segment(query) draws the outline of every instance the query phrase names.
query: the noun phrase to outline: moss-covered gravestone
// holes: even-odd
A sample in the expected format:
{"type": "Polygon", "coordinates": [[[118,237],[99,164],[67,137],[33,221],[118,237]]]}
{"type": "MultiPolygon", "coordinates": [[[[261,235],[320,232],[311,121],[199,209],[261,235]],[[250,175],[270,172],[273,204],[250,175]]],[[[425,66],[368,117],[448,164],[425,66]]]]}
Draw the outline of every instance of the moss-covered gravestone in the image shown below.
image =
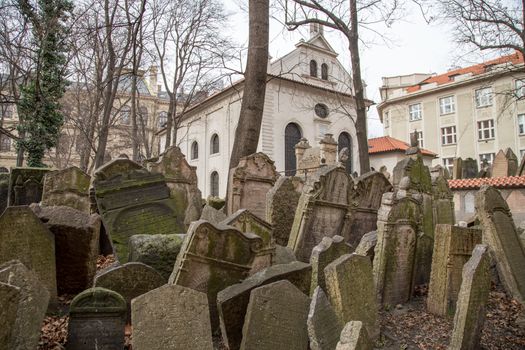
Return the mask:
{"type": "Polygon", "coordinates": [[[189,349],[196,350],[212,350],[213,346],[208,304],[206,294],[185,287],[174,285],[164,285],[132,300],[132,317],[133,333],[132,342],[133,350],[151,350],[156,349],[185,350],[189,349]]]}
{"type": "Polygon", "coordinates": [[[313,294],[307,321],[307,326],[311,350],[334,350],[337,344],[343,327],[324,292],[320,287],[316,287],[313,294]]]}
{"type": "Polygon", "coordinates": [[[20,304],[21,292],[19,287],[0,282],[0,347],[3,349],[9,349],[9,345],[13,343],[16,339],[17,335],[15,331],[15,326],[19,304],[20,304]]]}
{"type": "Polygon", "coordinates": [[[455,216],[453,199],[453,195],[448,185],[448,181],[442,176],[436,176],[432,178],[432,182],[433,194],[432,192],[433,209],[434,225],[443,224],[455,225],[455,216]]]}
{"type": "Polygon", "coordinates": [[[90,176],[77,167],[70,167],[63,170],[49,172],[45,175],[43,188],[42,201],[42,206],[67,206],[81,211],[86,213],[90,212],[89,188],[91,179],[90,176]]]}
{"type": "Polygon", "coordinates": [[[66,348],[77,350],[96,350],[100,349],[111,350],[122,350],[124,346],[124,342],[126,318],[126,303],[123,297],[116,292],[102,288],[92,288],[81,293],[74,298],[71,304],[66,348]]]}
{"type": "Polygon", "coordinates": [[[370,257],[370,258],[373,263],[375,251],[375,248],[377,244],[377,231],[373,231],[365,234],[361,239],[359,243],[354,252],[357,254],[370,257]]]}
{"type": "Polygon", "coordinates": [[[203,207],[201,215],[200,220],[205,220],[210,222],[213,224],[217,224],[226,219],[227,217],[222,210],[223,209],[219,210],[208,204],[207,204],[203,207]]]}
{"type": "Polygon", "coordinates": [[[455,311],[457,298],[461,284],[463,266],[468,261],[475,246],[481,243],[481,230],[441,224],[436,226],[431,277],[429,287],[429,293],[427,299],[427,309],[432,313],[443,316],[448,315],[453,315],[455,311]]]}
{"type": "Polygon", "coordinates": [[[132,235],[141,234],[171,234],[184,232],[185,226],[183,217],[177,217],[177,201],[171,198],[169,189],[162,174],[153,174],[135,162],[123,158],[119,158],[104,165],[95,171],[93,184],[97,206],[105,227],[113,241],[117,256],[121,263],[127,262],[128,256],[128,240],[132,235]]]}
{"type": "Polygon", "coordinates": [[[10,177],[9,173],[1,173],[0,171],[0,216],[7,206],[8,200],[9,176],[10,177]]]}
{"type": "Polygon", "coordinates": [[[310,299],[289,281],[279,281],[254,289],[251,293],[250,299],[243,328],[243,336],[240,350],[247,350],[255,349],[260,350],[272,350],[285,348],[289,350],[308,350],[308,335],[306,325],[310,299]]]}
{"type": "Polygon", "coordinates": [[[50,170],[43,168],[11,168],[9,183],[8,198],[8,205],[13,206],[28,205],[32,203],[37,203],[41,201],[43,188],[44,176],[50,170]]]}
{"type": "Polygon", "coordinates": [[[374,344],[369,338],[366,329],[361,321],[350,321],[345,325],[343,330],[340,336],[340,340],[337,344],[335,350],[372,350],[374,344]]]}

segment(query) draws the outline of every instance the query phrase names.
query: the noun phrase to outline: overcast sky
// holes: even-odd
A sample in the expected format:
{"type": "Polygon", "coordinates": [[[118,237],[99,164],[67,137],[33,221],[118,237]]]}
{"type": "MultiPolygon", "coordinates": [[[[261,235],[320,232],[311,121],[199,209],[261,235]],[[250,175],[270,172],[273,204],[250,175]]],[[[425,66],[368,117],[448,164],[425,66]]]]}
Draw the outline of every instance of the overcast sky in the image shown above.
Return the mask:
{"type": "MultiPolygon", "coordinates": [[[[391,40],[388,45],[375,39],[376,43],[367,47],[361,46],[361,57],[362,75],[367,84],[367,96],[376,103],[381,102],[378,89],[381,84],[381,77],[408,74],[416,72],[420,73],[445,72],[453,66],[467,63],[458,58],[456,45],[453,41],[451,28],[443,24],[428,25],[422,17],[418,9],[410,7],[405,10],[406,15],[386,31],[391,40]]],[[[298,32],[287,32],[275,19],[270,22],[270,55],[274,58],[280,57],[294,49],[294,45],[303,37],[308,39],[308,28],[304,28],[298,32]]],[[[247,44],[248,36],[248,28],[247,13],[240,10],[238,4],[240,0],[223,0],[227,9],[233,13],[232,18],[231,35],[241,44],[247,44]]],[[[346,39],[336,32],[325,29],[325,35],[333,47],[339,54],[339,60],[350,70],[349,57],[346,39]]],[[[383,129],[374,107],[369,111],[369,138],[383,135],[383,129]]]]}

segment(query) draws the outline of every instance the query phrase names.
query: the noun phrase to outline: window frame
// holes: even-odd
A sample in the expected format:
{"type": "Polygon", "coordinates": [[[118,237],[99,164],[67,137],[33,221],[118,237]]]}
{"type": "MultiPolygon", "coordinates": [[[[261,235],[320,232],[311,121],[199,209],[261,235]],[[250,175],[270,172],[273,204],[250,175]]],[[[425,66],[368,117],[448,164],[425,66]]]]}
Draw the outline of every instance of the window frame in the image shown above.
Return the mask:
{"type": "Polygon", "coordinates": [[[515,82],[515,86],[516,94],[517,98],[521,98],[525,97],[525,78],[521,79],[516,79],[515,82]]]}
{"type": "Polygon", "coordinates": [[[322,63],[321,66],[321,79],[324,80],[328,80],[328,75],[329,77],[328,70],[328,65],[326,63],[322,63]]]}
{"type": "Polygon", "coordinates": [[[489,159],[488,164],[491,165],[492,165],[495,158],[495,153],[493,152],[489,153],[481,153],[478,155],[480,166],[482,165],[483,161],[486,157],[482,157],[485,156],[490,156],[488,157],[489,159]]]}
{"type": "Polygon", "coordinates": [[[525,113],[521,113],[517,115],[518,129],[518,135],[525,135],[525,113]],[[520,119],[522,119],[522,123],[520,123],[520,119]]]}
{"type": "Polygon", "coordinates": [[[422,107],[421,103],[414,103],[416,104],[411,104],[408,106],[409,116],[409,121],[417,121],[422,119],[422,107]],[[417,106],[420,107],[416,110],[411,110],[413,106],[417,106]],[[413,112],[417,112],[418,117],[413,117],[413,112]]]}
{"type": "Polygon", "coordinates": [[[318,78],[318,65],[316,60],[312,59],[311,59],[309,64],[310,72],[310,76],[316,78],[318,78]]]}
{"type": "Polygon", "coordinates": [[[194,140],[191,145],[190,148],[190,160],[198,160],[199,156],[199,151],[198,142],[195,140],[194,140]],[[195,154],[196,152],[196,156],[195,154]]]}
{"type": "Polygon", "coordinates": [[[444,146],[452,145],[457,144],[457,130],[455,125],[449,125],[451,126],[447,126],[441,127],[441,145],[444,146]],[[452,142],[445,142],[445,138],[449,138],[447,137],[452,137],[452,142]],[[445,129],[450,129],[448,128],[452,129],[450,133],[443,132],[448,130],[445,129]]]}
{"type": "Polygon", "coordinates": [[[448,170],[451,175],[452,173],[454,161],[454,157],[448,157],[446,158],[442,158],[443,162],[443,166],[448,170]],[[449,162],[450,162],[450,164],[446,164],[449,162]]]}
{"type": "Polygon", "coordinates": [[[439,101],[440,115],[448,115],[453,114],[456,112],[455,107],[455,98],[454,94],[449,96],[439,98],[439,101]],[[450,99],[451,102],[447,104],[443,102],[448,100],[450,99]],[[450,107],[450,111],[443,110],[448,107],[446,106],[450,107]]]}
{"type": "Polygon", "coordinates": [[[210,139],[210,155],[219,154],[220,152],[220,142],[219,137],[217,133],[214,133],[210,139]],[[215,145],[217,148],[217,150],[215,150],[215,145]],[[215,142],[216,139],[216,144],[215,142]]]}
{"type": "Polygon", "coordinates": [[[486,141],[495,139],[495,126],[494,119],[485,119],[487,120],[483,120],[477,121],[478,137],[478,141],[486,141]],[[489,135],[489,137],[485,137],[485,132],[488,131],[489,135]],[[482,125],[485,123],[487,122],[490,124],[487,126],[482,125]]]}
{"type": "Polygon", "coordinates": [[[418,142],[419,147],[424,147],[424,142],[423,131],[416,131],[416,135],[418,142]]]}
{"type": "Polygon", "coordinates": [[[493,96],[492,87],[484,87],[479,89],[475,90],[475,98],[476,108],[481,108],[488,107],[493,105],[493,96]],[[489,91],[488,95],[484,92],[489,91]]]}
{"type": "Polygon", "coordinates": [[[219,175],[217,171],[215,170],[210,173],[210,195],[214,197],[218,197],[219,195],[220,186],[219,175]],[[216,179],[216,184],[215,181],[215,177],[216,179]],[[215,188],[216,185],[216,190],[215,188]],[[213,190],[215,189],[216,191],[213,190]]]}

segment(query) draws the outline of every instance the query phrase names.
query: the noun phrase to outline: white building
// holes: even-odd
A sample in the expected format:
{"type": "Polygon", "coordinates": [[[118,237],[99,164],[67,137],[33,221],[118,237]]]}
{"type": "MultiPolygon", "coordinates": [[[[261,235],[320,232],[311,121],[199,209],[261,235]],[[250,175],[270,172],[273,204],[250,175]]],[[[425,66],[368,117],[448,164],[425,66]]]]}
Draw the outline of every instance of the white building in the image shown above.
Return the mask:
{"type": "MultiPolygon", "coordinates": [[[[322,28],[312,26],[311,37],[308,41],[301,40],[293,51],[281,58],[269,62],[264,111],[258,150],[265,153],[274,160],[277,171],[288,174],[293,174],[296,168],[294,146],[302,137],[306,138],[312,146],[317,146],[319,140],[327,133],[331,133],[338,142],[340,148],[348,146],[351,150],[351,158],[347,165],[349,172],[359,168],[354,123],[356,113],[352,91],[351,76],[338,60],[338,55],[323,36],[322,28]]],[[[244,84],[244,80],[240,80],[229,87],[211,96],[187,110],[180,127],[177,131],[177,144],[186,156],[190,165],[196,166],[200,189],[204,198],[212,195],[224,197],[226,192],[229,161],[239,116],[244,84]]],[[[160,132],[160,152],[164,149],[165,131],[160,132]]]]}

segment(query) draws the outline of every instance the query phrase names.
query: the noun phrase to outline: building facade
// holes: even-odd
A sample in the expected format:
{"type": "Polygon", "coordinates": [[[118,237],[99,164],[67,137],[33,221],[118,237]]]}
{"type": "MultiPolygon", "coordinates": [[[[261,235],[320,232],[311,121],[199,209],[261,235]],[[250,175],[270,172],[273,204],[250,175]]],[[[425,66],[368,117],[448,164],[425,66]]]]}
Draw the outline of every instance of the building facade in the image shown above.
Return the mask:
{"type": "Polygon", "coordinates": [[[416,74],[383,78],[383,84],[380,89],[381,101],[377,109],[384,128],[384,134],[408,142],[411,133],[417,131],[421,146],[440,156],[433,161],[433,165],[440,164],[451,170],[454,157],[473,158],[480,162],[485,159],[491,164],[498,150],[510,147],[519,158],[525,155],[525,75],[523,55],[517,53],[469,67],[453,70],[441,75],[416,74]]]}

